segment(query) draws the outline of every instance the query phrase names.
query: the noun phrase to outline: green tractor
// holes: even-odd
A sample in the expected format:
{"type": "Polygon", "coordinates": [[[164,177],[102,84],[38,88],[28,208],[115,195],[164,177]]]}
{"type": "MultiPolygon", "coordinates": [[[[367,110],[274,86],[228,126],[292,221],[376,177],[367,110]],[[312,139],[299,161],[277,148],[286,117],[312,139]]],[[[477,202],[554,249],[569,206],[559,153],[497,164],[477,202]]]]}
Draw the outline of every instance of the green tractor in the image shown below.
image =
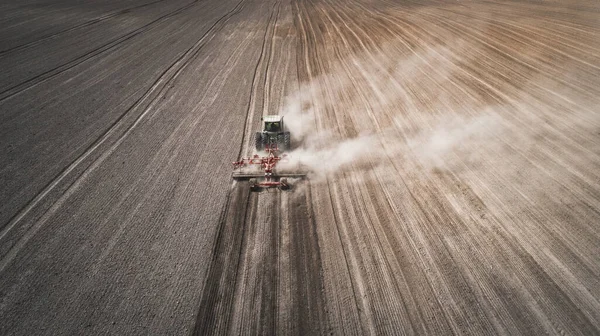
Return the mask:
{"type": "Polygon", "coordinates": [[[281,152],[289,150],[291,145],[290,132],[285,130],[283,119],[283,116],[275,115],[268,115],[261,118],[263,125],[263,130],[260,132],[256,132],[255,137],[255,146],[257,151],[262,151],[275,146],[281,152]]]}

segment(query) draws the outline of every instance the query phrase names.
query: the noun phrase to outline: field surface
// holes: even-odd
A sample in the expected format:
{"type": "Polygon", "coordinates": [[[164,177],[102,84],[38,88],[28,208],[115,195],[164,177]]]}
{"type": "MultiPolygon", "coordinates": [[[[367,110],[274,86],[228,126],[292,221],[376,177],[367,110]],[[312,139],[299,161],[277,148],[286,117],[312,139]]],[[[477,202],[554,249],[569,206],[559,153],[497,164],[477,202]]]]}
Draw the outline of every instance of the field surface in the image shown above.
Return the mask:
{"type": "Polygon", "coordinates": [[[180,0],[0,0],[0,317],[0,335],[336,334],[479,335],[600,335],[600,2],[590,1],[180,0]],[[271,190],[251,192],[248,183],[231,181],[231,162],[254,153],[254,134],[266,114],[283,114],[295,139],[291,157],[310,172],[289,191],[271,190]]]}

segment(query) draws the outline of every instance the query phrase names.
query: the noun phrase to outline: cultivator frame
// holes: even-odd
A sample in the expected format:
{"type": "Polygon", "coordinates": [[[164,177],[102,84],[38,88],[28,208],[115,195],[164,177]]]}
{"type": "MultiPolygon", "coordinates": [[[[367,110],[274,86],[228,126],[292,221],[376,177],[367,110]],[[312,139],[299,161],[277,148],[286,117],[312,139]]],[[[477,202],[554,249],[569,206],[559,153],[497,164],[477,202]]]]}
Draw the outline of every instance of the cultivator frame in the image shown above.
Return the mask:
{"type": "Polygon", "coordinates": [[[281,162],[285,162],[289,159],[287,154],[278,155],[278,149],[276,144],[269,144],[265,149],[268,155],[262,156],[256,154],[251,157],[242,158],[240,161],[233,162],[234,168],[233,176],[234,180],[249,180],[252,190],[256,190],[262,188],[272,188],[287,189],[291,186],[286,178],[303,178],[307,175],[304,173],[279,173],[276,169],[277,163],[281,162]],[[260,167],[260,171],[255,173],[246,173],[238,170],[251,165],[256,165],[260,167]]]}

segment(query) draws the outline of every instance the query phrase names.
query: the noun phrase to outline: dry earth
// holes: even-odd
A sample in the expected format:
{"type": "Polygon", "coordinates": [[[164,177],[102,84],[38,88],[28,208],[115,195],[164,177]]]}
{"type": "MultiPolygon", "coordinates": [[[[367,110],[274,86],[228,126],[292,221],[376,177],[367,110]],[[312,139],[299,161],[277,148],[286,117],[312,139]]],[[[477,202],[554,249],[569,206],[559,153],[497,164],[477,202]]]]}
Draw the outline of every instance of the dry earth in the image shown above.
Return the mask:
{"type": "Polygon", "coordinates": [[[424,334],[589,335],[600,334],[600,4],[596,1],[518,1],[248,0],[0,1],[0,293],[0,335],[148,334],[424,334]],[[250,192],[247,184],[230,181],[231,162],[252,152],[251,139],[263,114],[284,113],[297,140],[291,157],[312,170],[307,181],[297,181],[293,191],[250,192]]]}

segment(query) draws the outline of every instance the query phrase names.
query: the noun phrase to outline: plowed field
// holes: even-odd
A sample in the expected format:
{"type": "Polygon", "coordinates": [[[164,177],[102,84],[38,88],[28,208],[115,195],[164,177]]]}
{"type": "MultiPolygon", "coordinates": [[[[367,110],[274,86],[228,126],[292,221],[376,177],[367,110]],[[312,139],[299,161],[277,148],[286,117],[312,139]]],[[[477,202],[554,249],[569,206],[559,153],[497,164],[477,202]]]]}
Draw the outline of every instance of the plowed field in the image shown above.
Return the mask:
{"type": "Polygon", "coordinates": [[[451,334],[592,335],[600,333],[600,4],[595,1],[508,1],[250,0],[0,1],[0,335],[162,334],[381,334],[446,335],[451,334]],[[232,161],[254,153],[254,134],[266,114],[282,114],[294,138],[290,158],[310,171],[307,179],[294,181],[293,189],[251,192],[248,184],[231,180],[232,161]]]}

